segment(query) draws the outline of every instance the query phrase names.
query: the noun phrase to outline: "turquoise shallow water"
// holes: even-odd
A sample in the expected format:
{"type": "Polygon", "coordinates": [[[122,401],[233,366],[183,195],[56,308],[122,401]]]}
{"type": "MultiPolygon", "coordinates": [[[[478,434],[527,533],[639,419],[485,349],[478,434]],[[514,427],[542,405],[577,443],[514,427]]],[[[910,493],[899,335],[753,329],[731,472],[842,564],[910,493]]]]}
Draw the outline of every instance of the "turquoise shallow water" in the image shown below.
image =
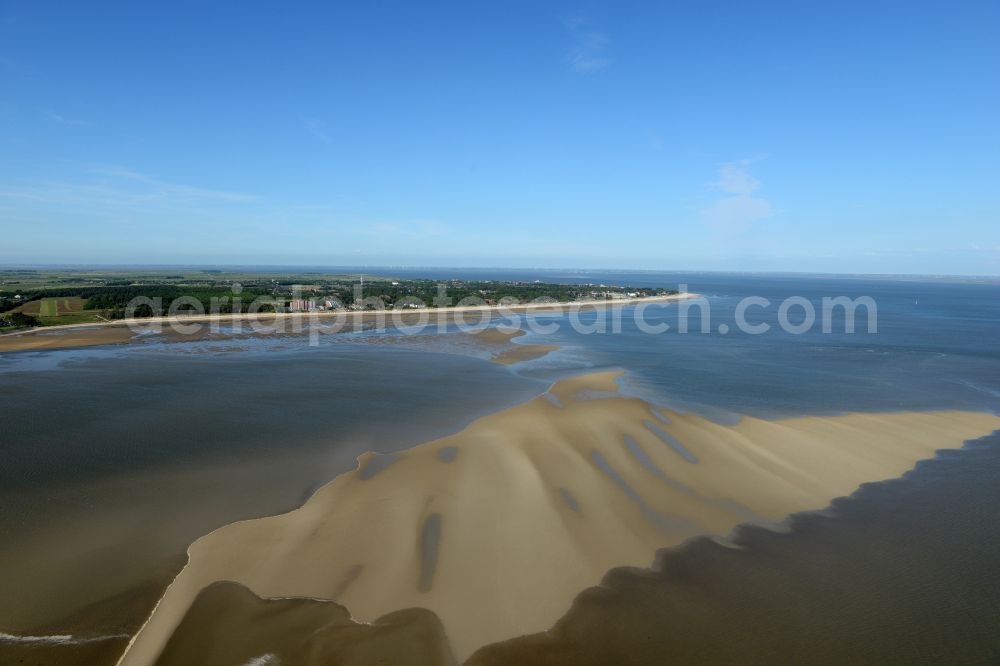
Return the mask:
{"type": "MultiPolygon", "coordinates": [[[[536,396],[554,379],[588,369],[624,368],[623,389],[676,409],[693,409],[724,421],[749,413],[770,417],[794,414],[953,408],[998,411],[1000,402],[1000,284],[983,283],[726,275],[492,272],[473,277],[554,280],[676,288],[680,284],[706,296],[711,309],[709,332],[678,333],[679,305],[647,308],[647,323],[671,325],[668,332],[652,336],[639,331],[626,307],[621,333],[580,334],[565,316],[538,317],[557,329],[547,336],[530,334],[520,341],[561,344],[560,352],[509,369],[492,365],[455,335],[433,339],[398,337],[391,344],[369,344],[382,333],[322,338],[319,348],[308,347],[301,338],[233,342],[224,354],[208,344],[150,345],[0,355],[0,589],[0,632],[83,630],[103,632],[130,631],[142,617],[111,602],[152,581],[168,581],[186,544],[219,524],[294,508],[320,484],[350,467],[363,450],[395,451],[457,429],[478,416],[536,396]],[[833,334],[824,334],[819,326],[800,336],[779,331],[775,317],[779,301],[799,295],[818,305],[823,296],[871,296],[878,305],[878,334],[844,334],[841,320],[832,321],[833,334]],[[770,298],[772,307],[752,310],[751,322],[772,324],[769,334],[749,335],[736,330],[733,312],[742,297],[770,298]],[[98,624],[79,623],[80,612],[98,605],[98,624]]],[[[967,483],[934,484],[919,475],[908,481],[932,494],[921,510],[937,502],[946,512],[959,486],[964,502],[989,501],[1000,482],[1000,456],[979,455],[967,483]]],[[[947,538],[956,563],[942,584],[955,586],[976,557],[993,554],[1000,534],[994,525],[958,520],[947,538]]],[[[884,498],[865,504],[866,530],[877,532],[884,498]]],[[[930,547],[916,531],[904,539],[915,553],[930,547]]],[[[912,578],[924,584],[932,572],[920,564],[912,578]]],[[[951,478],[966,474],[958,463],[946,469],[951,478]]]]}

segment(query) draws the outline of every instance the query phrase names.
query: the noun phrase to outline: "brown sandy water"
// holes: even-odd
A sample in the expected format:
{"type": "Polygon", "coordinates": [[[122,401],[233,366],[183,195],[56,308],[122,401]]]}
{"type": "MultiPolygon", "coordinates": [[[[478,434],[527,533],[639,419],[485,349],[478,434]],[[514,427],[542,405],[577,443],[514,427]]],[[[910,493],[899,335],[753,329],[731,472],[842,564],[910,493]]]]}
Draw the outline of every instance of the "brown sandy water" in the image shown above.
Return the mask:
{"type": "Polygon", "coordinates": [[[378,664],[397,666],[451,666],[457,664],[451,652],[439,619],[432,613],[423,609],[400,610],[365,624],[354,622],[345,608],[329,601],[305,599],[261,599],[245,588],[234,583],[220,582],[209,586],[200,593],[157,661],[157,666],[192,666],[196,664],[285,664],[299,666],[367,666],[378,664]]]}

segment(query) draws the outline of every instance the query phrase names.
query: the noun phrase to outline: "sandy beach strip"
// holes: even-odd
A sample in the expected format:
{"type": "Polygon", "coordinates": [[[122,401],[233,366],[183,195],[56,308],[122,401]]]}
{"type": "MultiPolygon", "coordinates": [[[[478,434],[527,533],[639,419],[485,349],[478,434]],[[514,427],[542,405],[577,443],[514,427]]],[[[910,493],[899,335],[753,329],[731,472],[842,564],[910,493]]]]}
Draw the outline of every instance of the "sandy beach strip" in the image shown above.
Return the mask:
{"type": "MultiPolygon", "coordinates": [[[[310,324],[322,324],[332,320],[352,324],[374,323],[383,320],[391,327],[397,318],[403,325],[412,325],[424,319],[432,325],[439,322],[456,323],[460,320],[466,321],[471,325],[477,321],[473,315],[490,318],[518,315],[557,313],[573,308],[592,309],[672,302],[702,297],[698,294],[685,293],[670,295],[616,300],[580,301],[561,303],[532,303],[498,306],[472,306],[429,308],[413,308],[366,311],[327,311],[283,313],[181,315],[40,327],[23,331],[0,334],[0,352],[65,348],[124,343],[136,340],[134,330],[139,331],[158,326],[163,328],[164,335],[170,334],[172,325],[208,324],[227,325],[242,323],[251,324],[256,323],[263,329],[273,328],[279,323],[292,326],[292,333],[310,324]]],[[[204,329],[190,335],[174,332],[171,340],[203,339],[204,329]]],[[[254,335],[253,327],[248,327],[243,335],[254,335]]],[[[264,334],[274,332],[265,329],[264,334]]]]}
{"type": "Polygon", "coordinates": [[[716,423],[696,415],[666,412],[640,399],[615,395],[617,372],[602,372],[558,382],[547,395],[476,421],[459,433],[415,447],[386,462],[366,453],[355,471],[336,477],[295,512],[232,524],[199,539],[189,549],[189,563],[170,586],[145,624],[119,663],[129,666],[154,664],[202,591],[218,581],[235,581],[263,599],[298,597],[331,600],[345,607],[356,622],[371,622],[401,609],[424,608],[439,616],[456,659],[465,660],[480,646],[549,628],[568,610],[575,596],[616,566],[649,566],[656,550],[704,534],[727,535],[738,523],[778,523],[791,513],[825,508],[833,498],[851,494],[861,483],[898,477],[919,461],[1000,427],[1000,417],[985,413],[951,411],[870,413],[764,420],[746,417],[733,426],[716,423]]]}

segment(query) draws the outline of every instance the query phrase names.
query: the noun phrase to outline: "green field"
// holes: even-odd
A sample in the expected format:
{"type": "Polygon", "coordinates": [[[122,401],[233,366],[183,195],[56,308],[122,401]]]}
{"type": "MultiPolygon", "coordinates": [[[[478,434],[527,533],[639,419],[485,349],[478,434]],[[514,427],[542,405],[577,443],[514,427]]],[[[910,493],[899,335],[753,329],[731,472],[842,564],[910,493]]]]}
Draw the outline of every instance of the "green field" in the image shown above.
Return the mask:
{"type": "MultiPolygon", "coordinates": [[[[207,286],[221,283],[240,282],[245,284],[262,281],[279,280],[286,283],[299,282],[304,284],[357,279],[359,274],[307,270],[284,272],[269,270],[243,270],[180,268],[171,270],[149,269],[34,269],[0,268],[0,294],[12,295],[42,289],[103,286],[111,284],[140,285],[154,285],[174,284],[184,286],[207,286]]],[[[391,278],[365,273],[365,282],[385,281],[391,278]]]]}
{"type": "Polygon", "coordinates": [[[40,301],[39,314],[42,317],[54,317],[59,315],[59,299],[49,298],[51,299],[44,299],[40,301]]]}
{"type": "Polygon", "coordinates": [[[100,321],[99,316],[102,311],[85,310],[86,299],[78,297],[55,297],[32,301],[20,307],[17,311],[36,317],[42,325],[51,325],[84,323],[96,321],[100,321]]]}

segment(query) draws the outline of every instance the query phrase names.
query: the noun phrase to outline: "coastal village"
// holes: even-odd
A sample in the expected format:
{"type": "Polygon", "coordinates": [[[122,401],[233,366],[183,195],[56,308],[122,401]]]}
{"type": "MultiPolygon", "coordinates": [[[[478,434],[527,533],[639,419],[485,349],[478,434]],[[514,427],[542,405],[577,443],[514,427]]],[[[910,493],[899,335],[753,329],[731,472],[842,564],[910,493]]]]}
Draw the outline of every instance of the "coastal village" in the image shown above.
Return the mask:
{"type": "MultiPolygon", "coordinates": [[[[381,309],[377,302],[373,302],[366,298],[359,302],[354,302],[348,305],[333,297],[294,298],[289,300],[286,307],[289,312],[319,312],[345,309],[351,311],[386,309],[392,308],[394,304],[387,299],[375,296],[382,302],[381,309]]],[[[597,302],[612,300],[626,300],[645,297],[653,295],[661,295],[656,292],[650,294],[650,290],[612,291],[600,285],[603,290],[593,290],[582,293],[576,300],[584,302],[592,301],[597,302]]],[[[499,299],[492,296],[493,292],[486,290],[480,290],[481,304],[489,306],[497,305],[499,299]]],[[[399,303],[400,308],[410,308],[433,307],[433,304],[422,305],[415,302],[399,303]]],[[[399,282],[393,282],[392,286],[398,286],[399,282]]],[[[663,291],[663,296],[669,292],[663,291]]]]}

